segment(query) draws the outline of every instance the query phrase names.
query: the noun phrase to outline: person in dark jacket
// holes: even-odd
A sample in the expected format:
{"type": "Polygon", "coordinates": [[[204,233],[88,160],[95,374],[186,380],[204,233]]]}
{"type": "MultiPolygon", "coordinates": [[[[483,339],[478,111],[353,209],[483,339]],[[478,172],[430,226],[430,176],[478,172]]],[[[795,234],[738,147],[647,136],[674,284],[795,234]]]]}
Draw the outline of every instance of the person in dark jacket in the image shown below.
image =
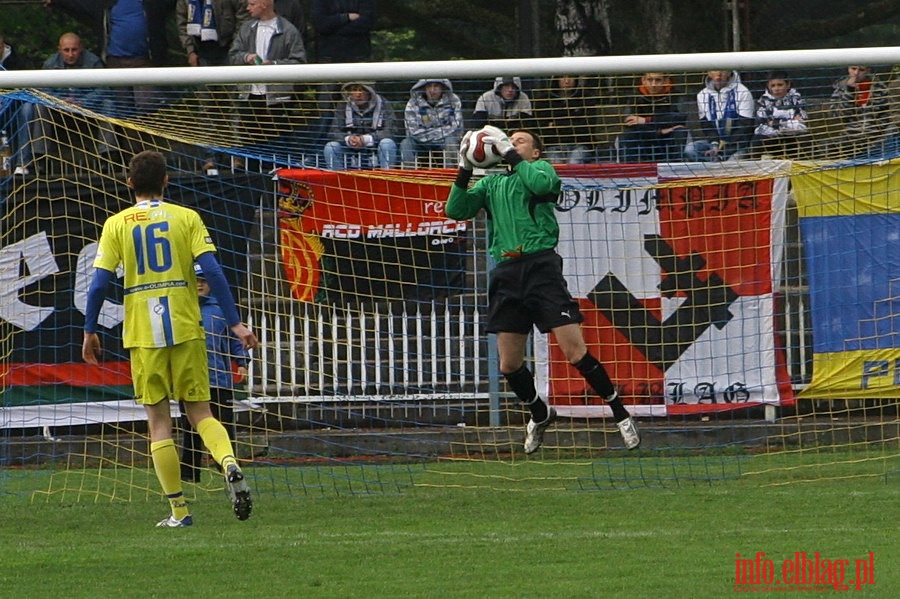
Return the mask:
{"type": "MultiPolygon", "coordinates": [[[[229,51],[233,41],[243,23],[249,19],[245,0],[214,0],[207,6],[203,0],[176,0],[176,24],[188,66],[223,66],[229,64],[229,51]]],[[[207,119],[205,127],[214,130],[231,118],[230,86],[210,84],[197,91],[205,106],[200,118],[207,119]]],[[[217,166],[225,159],[223,154],[207,150],[202,168],[205,173],[218,173],[217,166]]],[[[235,158],[234,166],[241,165],[241,159],[235,158]]]]}
{"type": "MultiPolygon", "coordinates": [[[[24,103],[18,100],[11,100],[12,109],[4,111],[0,116],[0,127],[8,136],[7,141],[15,148],[20,148],[29,141],[28,128],[29,124],[23,107],[24,103]]],[[[13,47],[6,42],[4,35],[0,32],[0,71],[7,71],[18,70],[26,68],[13,47]]],[[[15,168],[15,175],[23,175],[27,173],[25,167],[19,166],[15,168]]]]}
{"type": "Polygon", "coordinates": [[[624,123],[625,129],[618,139],[621,162],[655,162],[680,161],[686,141],[687,131],[685,127],[686,115],[678,110],[677,99],[674,93],[672,80],[667,74],[656,72],[643,73],[640,84],[628,101],[624,123]]]}
{"type": "Polygon", "coordinates": [[[536,121],[540,123],[539,131],[546,148],[545,160],[552,163],[584,164],[593,146],[592,135],[595,126],[594,107],[598,102],[598,97],[591,97],[582,78],[570,75],[551,77],[546,87],[535,91],[532,110],[536,121]]]}
{"type": "Polygon", "coordinates": [[[890,134],[890,113],[892,101],[885,83],[877,79],[868,65],[852,65],[847,67],[846,75],[835,81],[829,109],[831,119],[842,126],[841,137],[829,145],[828,151],[829,157],[855,156],[874,157],[884,153],[884,143],[890,134]]]}
{"type": "Polygon", "coordinates": [[[371,84],[363,82],[349,82],[342,87],[343,101],[337,102],[333,113],[331,134],[332,140],[325,145],[324,154],[326,168],[330,170],[344,169],[348,158],[350,163],[363,169],[366,159],[373,159],[376,167],[384,169],[391,168],[396,163],[397,145],[394,139],[395,114],[391,103],[378,93],[371,84]]]}
{"type": "Polygon", "coordinates": [[[306,20],[304,11],[300,0],[275,0],[275,12],[280,16],[286,19],[295,26],[300,33],[302,37],[306,35],[306,20]]]}
{"type": "MultiPolygon", "coordinates": [[[[375,0],[313,0],[310,12],[310,21],[314,35],[316,51],[316,63],[337,63],[366,62],[372,60],[371,32],[375,25],[377,16],[375,0]]],[[[316,116],[308,132],[310,143],[313,147],[327,141],[332,124],[332,105],[340,100],[339,88],[337,84],[328,83],[319,85],[316,91],[316,116]]]]}
{"type": "Polygon", "coordinates": [[[375,0],[313,0],[310,16],[311,22],[316,35],[317,47],[317,62],[324,63],[366,62],[372,59],[371,33],[377,17],[375,0]]]}
{"type": "Polygon", "coordinates": [[[185,52],[188,66],[220,66],[228,64],[228,53],[234,38],[243,23],[249,19],[246,7],[246,0],[214,0],[210,6],[212,10],[206,21],[203,20],[203,0],[177,0],[176,11],[176,22],[180,40],[185,52]]]}
{"type": "MultiPolygon", "coordinates": [[[[56,122],[65,115],[45,104],[39,103],[25,103],[19,117],[29,124],[26,132],[24,127],[19,130],[23,132],[15,175],[29,176],[32,162],[51,153],[59,153],[61,144],[57,140],[67,139],[69,135],[62,135],[57,132],[57,125],[71,129],[71,123],[67,125],[56,122]]],[[[106,67],[101,58],[83,46],[80,36],[72,32],[68,32],[59,37],[58,51],[47,58],[41,67],[45,70],[93,69],[106,67]]],[[[69,104],[109,115],[113,107],[108,89],[88,87],[69,87],[65,88],[54,88],[43,90],[69,104]]],[[[115,136],[108,127],[101,127],[89,136],[97,141],[97,153],[107,156],[117,148],[115,136]]]]}

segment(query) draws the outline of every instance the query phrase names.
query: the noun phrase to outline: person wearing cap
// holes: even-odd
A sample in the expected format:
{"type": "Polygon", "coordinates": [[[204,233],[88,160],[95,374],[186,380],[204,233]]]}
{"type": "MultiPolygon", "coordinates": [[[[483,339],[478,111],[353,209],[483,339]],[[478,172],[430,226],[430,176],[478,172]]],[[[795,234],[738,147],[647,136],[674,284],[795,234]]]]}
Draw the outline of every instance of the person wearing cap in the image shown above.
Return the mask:
{"type": "Polygon", "coordinates": [[[501,77],[496,78],[492,89],[482,94],[477,100],[472,118],[471,128],[477,129],[490,124],[503,130],[530,129],[537,129],[533,116],[531,100],[528,95],[523,91],[520,77],[501,77]]]}
{"type": "MultiPolygon", "coordinates": [[[[210,406],[214,415],[228,430],[232,443],[236,442],[233,408],[234,388],[246,379],[248,371],[249,354],[240,341],[231,331],[227,324],[223,311],[215,297],[211,296],[211,289],[200,265],[195,263],[194,268],[197,279],[197,289],[203,327],[206,333],[206,345],[210,382],[211,402],[210,406]],[[237,372],[232,372],[232,362],[237,364],[237,372]]],[[[192,428],[182,406],[181,422],[185,432],[182,444],[181,479],[188,482],[200,482],[204,450],[202,441],[198,433],[192,428]]]]}

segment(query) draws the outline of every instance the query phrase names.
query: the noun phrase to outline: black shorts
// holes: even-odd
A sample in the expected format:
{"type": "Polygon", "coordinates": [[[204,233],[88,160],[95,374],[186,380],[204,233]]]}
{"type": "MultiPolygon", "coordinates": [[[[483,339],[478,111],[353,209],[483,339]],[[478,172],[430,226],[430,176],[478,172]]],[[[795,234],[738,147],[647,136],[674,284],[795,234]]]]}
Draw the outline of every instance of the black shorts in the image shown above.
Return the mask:
{"type": "Polygon", "coordinates": [[[502,263],[491,272],[488,293],[489,302],[486,331],[492,333],[505,332],[528,334],[535,325],[543,334],[563,325],[583,322],[583,318],[578,305],[569,292],[562,271],[562,259],[553,249],[513,259],[502,263]]]}

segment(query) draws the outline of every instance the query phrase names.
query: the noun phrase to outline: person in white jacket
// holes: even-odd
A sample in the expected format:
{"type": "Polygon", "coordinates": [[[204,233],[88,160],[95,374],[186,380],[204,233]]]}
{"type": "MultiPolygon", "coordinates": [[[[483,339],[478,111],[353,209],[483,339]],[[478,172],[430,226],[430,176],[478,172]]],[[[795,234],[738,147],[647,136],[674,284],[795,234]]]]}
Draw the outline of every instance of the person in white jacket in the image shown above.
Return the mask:
{"type": "Polygon", "coordinates": [[[685,160],[690,161],[723,161],[731,158],[736,159],[745,157],[755,126],[755,106],[752,94],[741,82],[737,71],[713,70],[707,72],[704,88],[696,95],[701,128],[700,135],[685,148],[685,160]]]}

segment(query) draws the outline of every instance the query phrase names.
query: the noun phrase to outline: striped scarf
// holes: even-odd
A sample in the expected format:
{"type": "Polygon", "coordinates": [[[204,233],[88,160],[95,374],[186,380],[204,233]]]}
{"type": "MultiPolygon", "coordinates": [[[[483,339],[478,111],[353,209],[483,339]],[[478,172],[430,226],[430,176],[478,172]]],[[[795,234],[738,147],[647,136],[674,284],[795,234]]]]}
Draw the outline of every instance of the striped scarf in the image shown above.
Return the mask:
{"type": "Polygon", "coordinates": [[[213,5],[213,0],[188,0],[187,11],[187,33],[192,36],[199,37],[201,41],[218,41],[215,16],[213,5]]]}
{"type": "Polygon", "coordinates": [[[736,89],[729,89],[726,95],[726,100],[724,110],[722,117],[718,117],[718,109],[716,95],[710,94],[708,98],[708,109],[710,117],[715,121],[719,139],[726,140],[730,137],[735,119],[739,117],[736,105],[736,89]]]}

